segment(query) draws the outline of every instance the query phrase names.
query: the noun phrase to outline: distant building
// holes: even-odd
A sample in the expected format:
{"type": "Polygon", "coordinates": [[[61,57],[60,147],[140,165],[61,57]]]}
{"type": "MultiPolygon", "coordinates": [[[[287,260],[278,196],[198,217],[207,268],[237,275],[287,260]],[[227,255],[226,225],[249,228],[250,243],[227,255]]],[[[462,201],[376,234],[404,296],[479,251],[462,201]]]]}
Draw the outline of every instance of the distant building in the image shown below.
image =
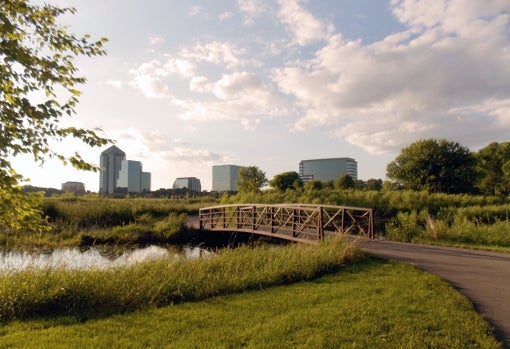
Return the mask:
{"type": "Polygon", "coordinates": [[[71,192],[77,194],[84,194],[85,192],[85,187],[84,183],[80,182],[76,182],[68,181],[69,182],[62,183],[61,190],[67,192],[71,192]]]}
{"type": "Polygon", "coordinates": [[[149,172],[142,172],[141,175],[141,192],[143,193],[150,192],[151,190],[151,173],[149,172]]]}
{"type": "Polygon", "coordinates": [[[351,158],[329,158],[323,159],[302,160],[299,164],[299,175],[303,182],[307,182],[313,180],[328,181],[333,180],[337,180],[341,175],[346,174],[350,176],[354,179],[357,179],[357,161],[351,158]]]}
{"type": "Polygon", "coordinates": [[[116,191],[117,187],[117,181],[118,179],[122,161],[126,159],[126,154],[116,146],[111,146],[111,147],[102,152],[100,158],[100,173],[99,194],[112,194],[116,191]]]}
{"type": "Polygon", "coordinates": [[[124,189],[121,191],[127,191],[127,193],[141,193],[150,191],[150,173],[144,172],[142,170],[142,164],[140,161],[126,160],[122,160],[117,183],[117,188],[124,189]]]}
{"type": "Polygon", "coordinates": [[[237,182],[239,181],[239,177],[238,173],[242,166],[232,165],[218,165],[212,167],[212,191],[222,192],[227,191],[237,191],[237,182]]]}
{"type": "Polygon", "coordinates": [[[173,189],[181,189],[186,188],[192,191],[194,191],[200,193],[201,191],[201,184],[200,179],[199,179],[195,177],[179,177],[181,178],[176,178],[176,179],[173,184],[173,189]]]}

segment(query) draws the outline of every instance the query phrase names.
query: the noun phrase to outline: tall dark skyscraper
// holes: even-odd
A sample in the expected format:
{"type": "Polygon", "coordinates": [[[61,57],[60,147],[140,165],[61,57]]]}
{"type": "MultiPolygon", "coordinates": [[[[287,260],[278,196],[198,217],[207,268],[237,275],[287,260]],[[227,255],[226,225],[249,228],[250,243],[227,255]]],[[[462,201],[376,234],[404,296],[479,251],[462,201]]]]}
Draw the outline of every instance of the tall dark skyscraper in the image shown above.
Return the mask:
{"type": "Polygon", "coordinates": [[[115,146],[111,146],[111,147],[102,152],[100,158],[100,173],[99,194],[113,194],[117,186],[117,182],[119,177],[119,173],[121,168],[122,161],[126,159],[126,154],[122,150],[115,146]]]}

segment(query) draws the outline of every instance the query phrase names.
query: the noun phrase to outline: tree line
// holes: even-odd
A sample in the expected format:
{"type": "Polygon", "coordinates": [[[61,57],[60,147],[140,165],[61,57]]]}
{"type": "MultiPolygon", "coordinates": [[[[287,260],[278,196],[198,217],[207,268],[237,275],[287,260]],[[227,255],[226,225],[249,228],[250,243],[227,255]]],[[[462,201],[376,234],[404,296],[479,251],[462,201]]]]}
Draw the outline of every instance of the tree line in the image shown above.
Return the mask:
{"type": "Polygon", "coordinates": [[[240,193],[256,192],[261,190],[268,183],[273,190],[284,191],[306,187],[310,189],[330,189],[387,190],[404,190],[427,191],[431,193],[462,194],[493,195],[508,196],[510,192],[510,142],[494,142],[475,152],[457,142],[450,141],[443,139],[427,139],[415,142],[402,149],[399,155],[387,165],[386,174],[387,180],[377,179],[357,180],[346,174],[341,174],[336,181],[321,182],[316,180],[303,183],[297,172],[293,171],[284,172],[276,175],[269,182],[264,172],[255,166],[243,167],[239,172],[238,189],[240,193]]]}

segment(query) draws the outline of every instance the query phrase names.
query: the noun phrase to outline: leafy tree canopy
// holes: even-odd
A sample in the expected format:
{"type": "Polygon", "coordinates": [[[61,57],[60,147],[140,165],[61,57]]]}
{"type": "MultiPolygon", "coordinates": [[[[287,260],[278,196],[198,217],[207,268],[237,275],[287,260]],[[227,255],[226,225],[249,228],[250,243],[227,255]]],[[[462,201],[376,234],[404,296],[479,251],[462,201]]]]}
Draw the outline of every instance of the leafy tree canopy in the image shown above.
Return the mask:
{"type": "Polygon", "coordinates": [[[383,186],[383,180],[381,179],[368,179],[366,182],[365,186],[365,190],[371,190],[378,191],[382,190],[383,186]]]}
{"type": "Polygon", "coordinates": [[[304,184],[304,189],[308,191],[309,192],[314,191],[318,191],[323,189],[324,187],[324,182],[323,182],[319,180],[310,180],[304,184]]]}
{"type": "Polygon", "coordinates": [[[474,156],[468,148],[462,146],[458,143],[445,140],[426,139],[416,142],[403,149],[396,159],[387,165],[387,177],[401,183],[405,188],[415,190],[426,190],[430,192],[459,193],[468,193],[472,192],[477,178],[476,165],[476,160],[474,156]]]}
{"type": "Polygon", "coordinates": [[[72,60],[79,56],[93,56],[106,54],[103,48],[106,38],[91,42],[89,36],[76,36],[68,32],[67,28],[58,23],[57,19],[62,15],[75,13],[74,8],[61,8],[46,4],[41,6],[32,4],[25,0],[0,0],[0,195],[5,205],[0,205],[0,227],[18,228],[22,222],[36,218],[37,212],[34,199],[22,194],[18,187],[25,178],[16,172],[9,159],[20,154],[31,154],[37,164],[43,164],[46,158],[56,158],[79,169],[96,170],[95,166],[84,161],[77,152],[70,156],[59,153],[50,148],[50,141],[61,141],[68,138],[75,138],[91,146],[103,146],[111,141],[98,135],[98,130],[92,130],[62,126],[60,122],[74,114],[80,92],[77,88],[87,80],[80,75],[72,60]]]}
{"type": "Polygon", "coordinates": [[[298,173],[294,171],[290,171],[275,175],[270,182],[271,187],[283,192],[289,189],[295,189],[303,186],[303,182],[300,178],[298,173]]]}
{"type": "Polygon", "coordinates": [[[505,142],[501,143],[493,142],[478,151],[475,154],[477,161],[477,169],[482,175],[479,183],[479,187],[485,194],[492,195],[510,195],[510,142],[505,142]]]}
{"type": "Polygon", "coordinates": [[[353,178],[350,175],[346,174],[342,174],[337,180],[335,184],[337,188],[342,190],[349,189],[354,189],[355,187],[355,182],[353,178]]]}
{"type": "Polygon", "coordinates": [[[250,166],[248,167],[242,167],[239,171],[239,180],[237,183],[237,188],[239,192],[244,193],[255,192],[259,192],[262,187],[267,184],[268,181],[264,172],[255,166],[250,166]]]}

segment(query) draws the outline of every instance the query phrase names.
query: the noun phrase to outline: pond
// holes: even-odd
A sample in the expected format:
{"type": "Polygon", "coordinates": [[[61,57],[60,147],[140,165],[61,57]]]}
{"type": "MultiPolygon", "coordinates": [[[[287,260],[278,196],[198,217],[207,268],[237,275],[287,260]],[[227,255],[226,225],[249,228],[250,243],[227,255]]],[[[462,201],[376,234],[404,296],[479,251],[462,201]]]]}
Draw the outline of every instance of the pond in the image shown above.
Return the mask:
{"type": "Polygon", "coordinates": [[[150,246],[127,251],[119,255],[113,255],[110,253],[103,253],[94,247],[86,250],[81,250],[77,248],[67,248],[57,249],[48,253],[12,251],[0,252],[0,273],[12,272],[19,271],[31,268],[48,268],[53,269],[62,268],[75,270],[102,269],[121,266],[126,266],[145,261],[167,258],[183,258],[192,259],[204,257],[211,253],[207,250],[197,247],[187,247],[182,249],[172,248],[167,248],[156,246],[150,246]]]}

